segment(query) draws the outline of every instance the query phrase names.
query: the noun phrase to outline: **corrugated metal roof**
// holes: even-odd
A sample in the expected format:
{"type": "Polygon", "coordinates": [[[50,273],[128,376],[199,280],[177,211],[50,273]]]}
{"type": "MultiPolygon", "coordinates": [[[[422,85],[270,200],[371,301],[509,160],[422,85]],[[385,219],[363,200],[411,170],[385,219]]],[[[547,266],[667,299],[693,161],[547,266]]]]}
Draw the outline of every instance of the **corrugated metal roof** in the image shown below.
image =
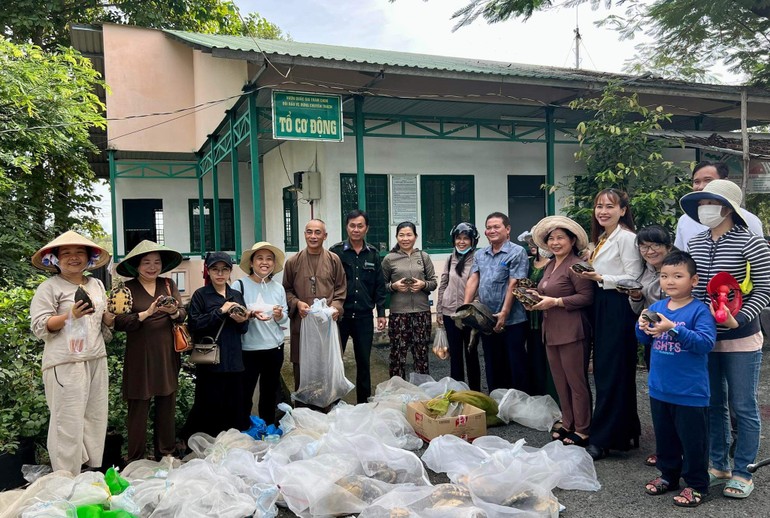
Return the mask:
{"type": "MultiPolygon", "coordinates": [[[[390,67],[397,67],[477,75],[502,76],[571,82],[588,82],[617,80],[636,85],[660,85],[664,82],[666,87],[675,89],[735,93],[737,87],[726,85],[698,84],[682,81],[585,70],[465,58],[403,52],[290,41],[257,39],[245,36],[212,35],[165,29],[166,34],[203,51],[218,49],[247,53],[264,53],[270,55],[305,58],[390,67]]],[[[767,92],[760,89],[752,89],[752,93],[767,96],[767,92]]]]}

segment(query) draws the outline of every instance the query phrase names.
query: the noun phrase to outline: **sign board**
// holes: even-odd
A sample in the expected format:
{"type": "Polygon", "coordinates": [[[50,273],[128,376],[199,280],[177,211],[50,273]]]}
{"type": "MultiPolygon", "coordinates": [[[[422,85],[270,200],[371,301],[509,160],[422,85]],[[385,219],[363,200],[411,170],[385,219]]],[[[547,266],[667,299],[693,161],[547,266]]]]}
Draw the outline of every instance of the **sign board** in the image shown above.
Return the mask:
{"type": "Polygon", "coordinates": [[[272,102],[273,138],[287,140],[305,140],[343,142],[342,106],[341,95],[320,95],[301,92],[279,91],[272,91],[272,102]]]}
{"type": "Polygon", "coordinates": [[[409,221],[416,224],[418,223],[418,200],[417,175],[391,175],[391,216],[393,225],[397,225],[404,221],[409,221]]]}

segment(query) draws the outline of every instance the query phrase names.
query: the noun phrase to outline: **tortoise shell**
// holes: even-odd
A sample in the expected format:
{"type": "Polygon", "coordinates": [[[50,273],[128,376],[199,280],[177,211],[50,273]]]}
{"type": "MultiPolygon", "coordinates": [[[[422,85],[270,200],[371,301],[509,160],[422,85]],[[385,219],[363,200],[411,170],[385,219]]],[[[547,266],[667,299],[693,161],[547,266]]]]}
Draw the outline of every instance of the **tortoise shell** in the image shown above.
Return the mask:
{"type": "Polygon", "coordinates": [[[522,304],[526,306],[531,306],[535,305],[541,301],[540,297],[534,294],[529,293],[526,288],[522,287],[516,287],[513,291],[514,297],[522,304]]]}
{"type": "Polygon", "coordinates": [[[621,279],[616,282],[616,290],[627,293],[633,290],[641,290],[643,286],[640,282],[630,279],[621,279]]]}
{"type": "Polygon", "coordinates": [[[113,287],[108,297],[107,302],[108,311],[115,314],[126,314],[131,312],[133,301],[131,291],[127,288],[122,280],[117,280],[113,285],[113,287]]]}
{"type": "Polygon", "coordinates": [[[248,313],[247,309],[243,306],[239,304],[234,304],[236,305],[231,306],[229,310],[228,309],[228,314],[233,315],[244,317],[248,315],[248,313]]]}
{"type": "Polygon", "coordinates": [[[90,297],[82,284],[77,286],[78,287],[75,293],[74,298],[75,304],[82,301],[86,303],[87,307],[93,308],[94,306],[92,301],[90,297]]]}
{"type": "Polygon", "coordinates": [[[660,322],[661,318],[659,314],[655,312],[648,309],[644,309],[641,314],[641,319],[650,324],[654,324],[660,322]]]}
{"type": "Polygon", "coordinates": [[[169,295],[163,295],[160,299],[157,304],[157,307],[170,307],[175,306],[177,305],[177,301],[173,296],[169,295]]]}
{"type": "Polygon", "coordinates": [[[361,475],[348,475],[334,482],[357,498],[369,504],[384,494],[384,491],[373,480],[361,475]]]}
{"type": "Polygon", "coordinates": [[[528,278],[518,278],[516,286],[518,287],[531,289],[535,289],[537,286],[535,282],[528,278]]]}
{"type": "Polygon", "coordinates": [[[582,263],[577,263],[573,264],[570,268],[576,273],[591,272],[595,271],[593,267],[587,263],[586,263],[580,262],[582,263]]]}

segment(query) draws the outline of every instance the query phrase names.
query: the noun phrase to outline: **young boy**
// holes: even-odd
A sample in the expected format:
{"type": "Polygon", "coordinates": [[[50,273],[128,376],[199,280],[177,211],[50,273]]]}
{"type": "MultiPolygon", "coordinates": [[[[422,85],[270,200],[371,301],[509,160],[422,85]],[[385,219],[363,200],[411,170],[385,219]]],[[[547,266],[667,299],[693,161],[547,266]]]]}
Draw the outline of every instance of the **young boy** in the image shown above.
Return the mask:
{"type": "Polygon", "coordinates": [[[707,306],[691,296],[691,292],[698,282],[695,263],[689,254],[676,250],[667,255],[662,262],[660,277],[660,287],[669,297],[651,305],[640,317],[636,333],[640,343],[651,344],[651,361],[648,381],[652,416],[657,446],[657,466],[662,475],[647,483],[645,489],[648,495],[660,495],[679,488],[680,475],[687,485],[674,499],[674,504],[683,507],[694,507],[699,505],[708,492],[709,485],[708,466],[708,413],[709,401],[708,354],[714,346],[716,338],[716,324],[707,306]],[[654,312],[651,323],[646,317],[646,311],[654,312]]]}

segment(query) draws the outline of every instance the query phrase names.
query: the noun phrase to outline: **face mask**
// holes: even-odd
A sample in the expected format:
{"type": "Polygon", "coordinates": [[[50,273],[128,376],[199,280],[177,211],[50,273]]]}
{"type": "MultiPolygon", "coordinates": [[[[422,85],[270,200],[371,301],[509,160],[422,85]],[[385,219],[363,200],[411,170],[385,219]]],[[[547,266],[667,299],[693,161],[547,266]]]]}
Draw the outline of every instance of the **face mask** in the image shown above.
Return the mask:
{"type": "Polygon", "coordinates": [[[464,250],[461,250],[456,247],[455,246],[455,250],[458,255],[462,256],[467,254],[472,248],[473,247],[470,247],[464,250]]]}
{"type": "Polygon", "coordinates": [[[548,258],[552,257],[553,254],[552,253],[550,250],[546,250],[541,248],[538,248],[539,253],[541,257],[548,258]]]}
{"type": "Polygon", "coordinates": [[[727,217],[720,215],[723,207],[720,205],[702,205],[698,207],[698,218],[701,224],[713,229],[720,225],[727,217]]]}

